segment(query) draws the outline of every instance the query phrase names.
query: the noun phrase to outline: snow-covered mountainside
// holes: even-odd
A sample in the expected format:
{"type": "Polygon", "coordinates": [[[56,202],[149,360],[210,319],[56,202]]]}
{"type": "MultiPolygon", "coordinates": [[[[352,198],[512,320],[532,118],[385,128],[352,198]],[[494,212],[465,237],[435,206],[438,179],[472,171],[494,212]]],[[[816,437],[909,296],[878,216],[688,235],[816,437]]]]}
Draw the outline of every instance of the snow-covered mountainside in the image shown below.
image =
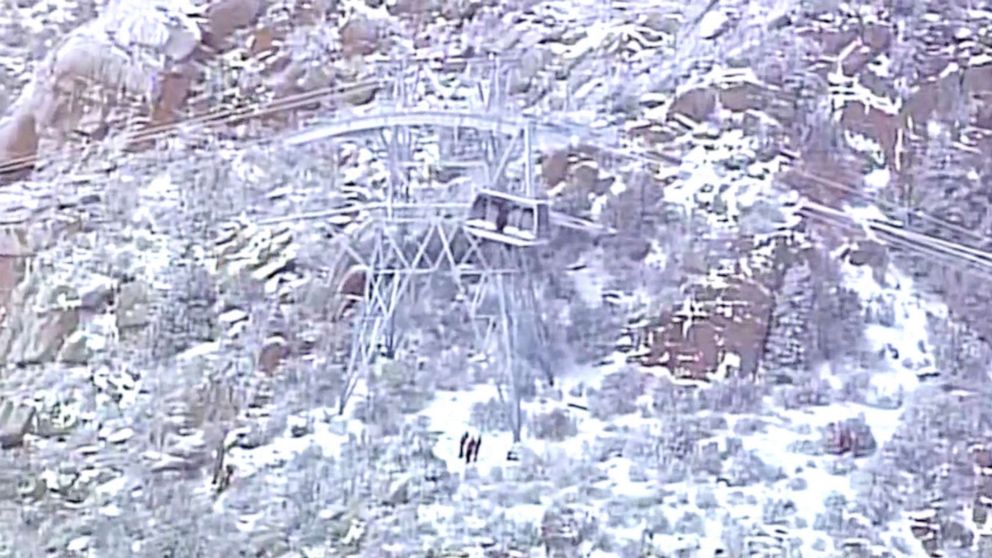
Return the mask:
{"type": "MultiPolygon", "coordinates": [[[[975,2],[434,0],[10,0],[0,12],[0,442],[0,556],[734,557],[992,557],[992,416],[989,409],[990,200],[985,191],[992,134],[992,12],[975,2]],[[452,216],[480,185],[508,189],[531,178],[550,204],[548,245],[502,252],[452,216]],[[433,277],[408,289],[391,319],[376,318],[407,285],[393,267],[433,277]],[[462,281],[473,265],[529,270],[462,281]],[[430,206],[430,215],[395,225],[408,214],[410,199],[430,206]]],[[[527,246],[529,229],[516,217],[498,228],[527,246]]]]}

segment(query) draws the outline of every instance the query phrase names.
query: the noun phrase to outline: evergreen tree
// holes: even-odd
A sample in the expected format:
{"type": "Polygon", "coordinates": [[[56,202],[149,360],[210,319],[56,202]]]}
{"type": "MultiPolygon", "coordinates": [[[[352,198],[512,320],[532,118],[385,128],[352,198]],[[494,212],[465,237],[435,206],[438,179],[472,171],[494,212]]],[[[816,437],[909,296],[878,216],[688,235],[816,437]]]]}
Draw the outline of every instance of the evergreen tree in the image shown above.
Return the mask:
{"type": "Polygon", "coordinates": [[[811,270],[808,264],[804,262],[786,271],[781,291],[777,294],[772,312],[771,325],[766,343],[762,364],[764,373],[779,382],[792,383],[810,366],[808,350],[812,339],[810,320],[814,305],[811,270]]]}
{"type": "Polygon", "coordinates": [[[157,321],[156,330],[153,340],[153,351],[155,358],[167,357],[183,351],[198,343],[213,339],[216,326],[214,307],[217,299],[217,292],[212,279],[202,263],[195,261],[188,249],[186,253],[176,257],[172,269],[171,291],[164,297],[157,321]]]}
{"type": "Polygon", "coordinates": [[[824,254],[808,260],[812,273],[811,287],[813,302],[810,323],[811,333],[809,359],[811,363],[826,360],[852,357],[860,350],[864,337],[864,313],[858,293],[842,284],[837,264],[824,254]]]}

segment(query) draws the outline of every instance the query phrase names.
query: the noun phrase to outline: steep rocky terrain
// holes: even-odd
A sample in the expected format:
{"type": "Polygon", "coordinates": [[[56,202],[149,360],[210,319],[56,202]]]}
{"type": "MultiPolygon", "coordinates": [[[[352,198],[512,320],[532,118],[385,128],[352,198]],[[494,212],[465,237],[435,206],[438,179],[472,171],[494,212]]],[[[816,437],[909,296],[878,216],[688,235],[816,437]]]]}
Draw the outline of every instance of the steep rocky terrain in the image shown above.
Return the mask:
{"type": "MultiPolygon", "coordinates": [[[[7,110],[0,132],[0,472],[0,556],[992,556],[988,322],[987,175],[992,14],[971,2],[636,2],[433,0],[226,0],[167,2],[10,0],[1,19],[0,98],[7,110]],[[616,231],[596,240],[566,230],[557,234],[539,279],[544,361],[556,380],[535,372],[523,392],[523,442],[513,444],[500,378],[476,349],[443,284],[408,303],[402,350],[378,361],[368,381],[377,398],[340,415],[338,405],[357,309],[369,215],[356,210],[317,220],[290,217],[379,199],[392,173],[377,141],[351,137],[334,144],[286,145],[285,134],[396,103],[396,72],[423,69],[407,101],[417,108],[440,108],[480,94],[473,80],[497,56],[508,67],[505,105],[557,129],[582,130],[570,144],[547,145],[539,155],[538,172],[557,210],[589,218],[616,231]],[[482,438],[476,463],[459,457],[459,440],[466,431],[482,438]]],[[[412,143],[410,185],[446,197],[467,180],[439,164],[477,146],[425,134],[412,143]]]]}

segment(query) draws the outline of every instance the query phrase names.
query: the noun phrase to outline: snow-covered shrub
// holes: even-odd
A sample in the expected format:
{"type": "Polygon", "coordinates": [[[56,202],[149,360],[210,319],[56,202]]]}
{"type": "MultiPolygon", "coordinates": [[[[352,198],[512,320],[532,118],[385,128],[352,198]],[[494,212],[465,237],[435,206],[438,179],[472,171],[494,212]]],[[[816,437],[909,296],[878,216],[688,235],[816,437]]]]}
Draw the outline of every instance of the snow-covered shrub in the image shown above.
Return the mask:
{"type": "Polygon", "coordinates": [[[555,409],[550,412],[538,414],[531,416],[529,431],[531,435],[539,439],[557,441],[561,441],[577,434],[577,427],[575,421],[567,412],[560,409],[555,409]]]}
{"type": "Polygon", "coordinates": [[[701,472],[712,475],[719,475],[722,469],[722,456],[717,442],[711,442],[705,444],[700,447],[693,465],[693,469],[697,472],[701,472]]]}
{"type": "Polygon", "coordinates": [[[593,416],[604,420],[617,415],[627,414],[636,411],[636,400],[643,392],[642,374],[635,369],[630,368],[608,375],[603,379],[601,388],[589,394],[589,409],[593,416]]]}
{"type": "Polygon", "coordinates": [[[633,433],[626,439],[622,451],[622,455],[627,458],[637,461],[651,460],[655,458],[657,450],[656,444],[648,432],[643,431],[633,433]]]}
{"type": "Polygon", "coordinates": [[[713,415],[701,417],[700,422],[701,428],[708,431],[718,431],[727,429],[729,426],[727,419],[721,414],[713,414],[713,415]]]}
{"type": "Polygon", "coordinates": [[[709,488],[702,488],[697,492],[696,501],[696,506],[703,510],[715,509],[719,507],[719,502],[713,490],[709,488]]]}
{"type": "Polygon", "coordinates": [[[743,450],[743,440],[736,436],[726,437],[725,446],[724,457],[727,457],[735,455],[743,450]]]}
{"type": "Polygon", "coordinates": [[[820,406],[829,404],[831,389],[830,384],[818,378],[805,378],[801,383],[789,386],[782,386],[776,389],[774,396],[777,404],[788,409],[797,409],[813,405],[820,406]]]}
{"type": "Polygon", "coordinates": [[[865,312],[865,320],[867,324],[878,324],[885,327],[892,327],[895,325],[896,317],[894,302],[892,298],[886,298],[877,296],[869,300],[865,312]]]}
{"type": "Polygon", "coordinates": [[[724,517],[721,536],[721,542],[728,556],[733,557],[744,556],[744,541],[747,533],[747,529],[739,520],[732,518],[729,514],[724,517]]]}
{"type": "Polygon", "coordinates": [[[616,528],[622,528],[631,526],[636,520],[630,512],[629,502],[625,498],[617,497],[613,497],[606,502],[602,507],[607,515],[607,522],[608,526],[616,528]]]}
{"type": "Polygon", "coordinates": [[[810,319],[813,308],[812,274],[808,263],[789,267],[785,274],[780,292],[776,295],[761,365],[764,375],[770,378],[777,383],[791,383],[804,374],[811,363],[809,352],[812,338],[810,319]]]}
{"type": "Polygon", "coordinates": [[[431,371],[421,370],[407,362],[395,361],[384,364],[378,378],[377,393],[382,404],[394,406],[403,414],[414,414],[424,409],[433,396],[433,390],[431,384],[431,379],[435,374],[431,371]]]}
{"type": "MultiPolygon", "coordinates": [[[[977,554],[979,556],[992,556],[992,537],[987,536],[983,536],[979,538],[977,554]]],[[[904,546],[909,546],[904,542],[903,542],[904,546]]],[[[907,555],[909,549],[907,547],[907,555]]]]}
{"type": "Polygon", "coordinates": [[[691,471],[689,464],[685,460],[667,456],[663,456],[658,466],[658,482],[662,484],[676,483],[684,481],[689,475],[691,471]]]}
{"type": "Polygon", "coordinates": [[[725,381],[716,383],[700,391],[698,395],[700,404],[703,409],[732,414],[752,413],[760,409],[765,391],[764,387],[759,384],[738,378],[732,378],[725,381]]]}
{"type": "Polygon", "coordinates": [[[839,396],[840,401],[858,403],[864,403],[866,394],[869,390],[871,382],[871,373],[863,371],[854,373],[844,378],[843,384],[839,396]]]}
{"type": "Polygon", "coordinates": [[[592,540],[598,535],[598,528],[595,520],[588,512],[584,512],[579,509],[567,506],[554,506],[547,509],[542,519],[540,528],[541,538],[547,550],[574,551],[585,541],[592,540]]]}
{"type": "Polygon", "coordinates": [[[431,375],[436,389],[451,390],[465,389],[467,381],[471,379],[476,373],[475,368],[469,360],[467,351],[463,347],[455,346],[443,350],[437,358],[437,364],[431,375]]]}
{"type": "Polygon", "coordinates": [[[625,437],[613,434],[597,436],[587,454],[592,459],[599,462],[603,462],[613,458],[623,456],[627,441],[625,437]]]}
{"type": "Polygon", "coordinates": [[[813,335],[815,360],[831,360],[850,357],[860,351],[864,340],[864,322],[860,298],[857,292],[838,285],[838,278],[831,272],[820,277],[814,283],[815,289],[814,305],[812,317],[814,328],[813,335]]]}
{"type": "Polygon", "coordinates": [[[660,505],[647,510],[644,518],[645,530],[656,535],[663,535],[671,533],[672,527],[670,522],[664,510],[660,505]]]}
{"type": "Polygon", "coordinates": [[[631,482],[639,483],[648,482],[649,479],[647,470],[638,463],[634,462],[629,470],[629,477],[631,482]]]}
{"type": "Polygon", "coordinates": [[[864,417],[860,416],[837,423],[830,423],[825,430],[823,438],[823,448],[826,453],[836,455],[843,455],[850,452],[854,457],[864,457],[873,453],[878,446],[869,426],[865,421],[864,417]]]}
{"type": "Polygon", "coordinates": [[[601,530],[599,533],[595,541],[593,548],[601,553],[610,554],[614,554],[617,547],[616,537],[607,530],[601,530]]]}
{"type": "Polygon", "coordinates": [[[391,397],[385,396],[371,401],[364,399],[356,400],[355,413],[356,418],[372,425],[379,427],[384,435],[394,435],[399,433],[403,418],[403,414],[398,401],[391,397]]]}
{"type": "Polygon", "coordinates": [[[935,364],[941,375],[945,377],[982,384],[988,382],[989,362],[992,362],[992,347],[977,335],[974,329],[960,323],[942,318],[930,317],[928,327],[934,351],[935,364]]]}
{"type": "Polygon", "coordinates": [[[686,511],[675,524],[674,531],[681,534],[687,534],[704,535],[705,531],[705,524],[703,519],[698,513],[686,511]]]}
{"type": "Polygon", "coordinates": [[[746,486],[760,482],[774,482],[783,476],[782,471],[778,468],[765,463],[755,454],[749,451],[742,451],[732,457],[721,478],[730,486],[746,486]]]}
{"type": "Polygon", "coordinates": [[[734,423],[733,432],[739,436],[748,436],[757,432],[763,431],[766,425],[765,421],[757,417],[742,417],[734,423]]]}
{"type": "Polygon", "coordinates": [[[202,263],[195,262],[192,257],[186,255],[174,259],[170,281],[172,287],[160,305],[153,338],[153,357],[162,358],[174,355],[198,343],[211,340],[216,333],[216,320],[214,314],[214,305],[217,299],[217,293],[213,282],[202,263]]]}
{"type": "Polygon", "coordinates": [[[571,357],[578,363],[591,361],[609,352],[621,325],[617,315],[604,305],[591,307],[585,303],[581,297],[576,297],[570,303],[565,339],[571,357]]]}
{"type": "Polygon", "coordinates": [[[510,429],[510,425],[509,418],[507,414],[507,406],[496,398],[492,398],[487,401],[474,404],[471,411],[471,422],[472,426],[484,432],[506,431],[510,429]]]}
{"type": "Polygon", "coordinates": [[[824,499],[823,503],[824,511],[818,514],[814,522],[814,529],[834,534],[838,534],[842,532],[844,527],[844,511],[847,506],[847,499],[841,494],[836,492],[832,492],[824,499]]]}
{"type": "Polygon", "coordinates": [[[700,396],[697,390],[674,384],[667,379],[661,378],[656,384],[651,394],[652,398],[652,408],[658,416],[665,417],[671,415],[682,415],[694,413],[701,409],[700,396]]]}
{"type": "Polygon", "coordinates": [[[594,483],[607,478],[606,474],[592,462],[585,459],[577,461],[563,458],[558,459],[553,459],[549,464],[549,476],[559,487],[566,487],[594,483]]]}
{"type": "Polygon", "coordinates": [[[790,500],[769,499],[764,502],[762,514],[762,521],[767,524],[787,524],[788,518],[796,513],[796,506],[794,502],[790,500]]]}
{"type": "Polygon", "coordinates": [[[874,525],[883,525],[895,517],[898,512],[900,502],[898,496],[886,487],[872,483],[870,487],[860,490],[855,508],[857,512],[862,514],[874,525]]]}

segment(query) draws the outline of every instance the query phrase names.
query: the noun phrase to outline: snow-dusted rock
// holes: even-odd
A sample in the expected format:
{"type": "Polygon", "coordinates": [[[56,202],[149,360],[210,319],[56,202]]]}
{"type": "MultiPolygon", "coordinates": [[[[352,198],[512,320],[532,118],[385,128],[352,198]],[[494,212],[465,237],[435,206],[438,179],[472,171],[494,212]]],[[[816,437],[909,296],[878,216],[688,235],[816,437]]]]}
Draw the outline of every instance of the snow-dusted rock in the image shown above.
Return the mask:
{"type": "Polygon", "coordinates": [[[112,278],[100,275],[94,275],[79,288],[80,308],[91,311],[100,309],[112,299],[114,295],[114,290],[116,283],[112,278]]]}
{"type": "Polygon", "coordinates": [[[116,316],[118,329],[124,329],[140,327],[149,324],[152,318],[150,312],[148,288],[143,284],[135,281],[122,284],[117,295],[116,316]]]}
{"type": "Polygon", "coordinates": [[[25,435],[30,432],[35,416],[35,412],[33,408],[19,405],[9,400],[0,401],[0,450],[18,446],[23,443],[25,435]]]}
{"type": "Polygon", "coordinates": [[[80,316],[78,308],[71,306],[71,302],[77,299],[74,289],[67,284],[39,284],[42,280],[36,276],[31,283],[22,285],[13,298],[11,303],[28,311],[17,313],[0,334],[0,352],[7,362],[20,364],[48,362],[55,358],[65,341],[76,329],[79,324],[80,316]]]}
{"type": "Polygon", "coordinates": [[[823,443],[825,452],[836,455],[842,455],[850,452],[854,457],[862,457],[872,454],[878,446],[869,426],[865,422],[863,418],[851,418],[838,423],[830,423],[825,431],[823,443]]]}

